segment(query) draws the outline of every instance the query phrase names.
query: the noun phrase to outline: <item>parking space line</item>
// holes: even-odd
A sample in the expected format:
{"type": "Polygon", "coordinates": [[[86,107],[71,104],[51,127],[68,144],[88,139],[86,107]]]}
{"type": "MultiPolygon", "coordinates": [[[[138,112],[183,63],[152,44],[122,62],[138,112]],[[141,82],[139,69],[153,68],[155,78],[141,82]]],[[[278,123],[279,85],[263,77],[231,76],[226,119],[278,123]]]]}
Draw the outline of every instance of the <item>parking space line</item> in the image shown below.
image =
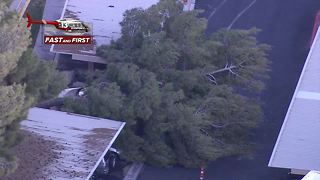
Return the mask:
{"type": "Polygon", "coordinates": [[[247,11],[255,4],[257,0],[253,0],[252,2],[239,13],[227,28],[229,31],[232,27],[243,14],[247,11]]]}
{"type": "Polygon", "coordinates": [[[227,2],[227,0],[223,0],[223,1],[219,3],[219,5],[215,8],[213,10],[208,17],[208,22],[210,20],[217,11],[218,10],[227,2]]]}

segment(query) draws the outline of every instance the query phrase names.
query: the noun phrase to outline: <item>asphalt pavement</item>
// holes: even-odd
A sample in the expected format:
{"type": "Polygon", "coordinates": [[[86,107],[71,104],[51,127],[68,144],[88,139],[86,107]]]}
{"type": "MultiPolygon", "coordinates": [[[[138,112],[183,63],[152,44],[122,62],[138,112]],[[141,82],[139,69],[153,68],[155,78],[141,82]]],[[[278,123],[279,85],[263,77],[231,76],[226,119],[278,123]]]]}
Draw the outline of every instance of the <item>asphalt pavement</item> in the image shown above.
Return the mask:
{"type": "MultiPolygon", "coordinates": [[[[256,148],[251,158],[243,157],[230,157],[220,159],[210,164],[206,170],[205,180],[280,180],[285,178],[288,171],[284,170],[266,167],[288,107],[309,49],[308,44],[310,40],[315,13],[320,9],[320,1],[314,0],[197,0],[196,8],[205,10],[203,16],[209,18],[208,31],[209,34],[216,31],[221,28],[236,28],[247,29],[252,27],[256,27],[262,30],[258,36],[258,41],[271,45],[272,49],[269,54],[269,58],[272,63],[272,71],[265,90],[262,96],[264,103],[264,110],[265,116],[261,127],[257,129],[253,140],[256,144],[256,148]]],[[[195,180],[199,179],[200,169],[186,169],[178,167],[163,169],[146,166],[138,180],[195,180]]]]}

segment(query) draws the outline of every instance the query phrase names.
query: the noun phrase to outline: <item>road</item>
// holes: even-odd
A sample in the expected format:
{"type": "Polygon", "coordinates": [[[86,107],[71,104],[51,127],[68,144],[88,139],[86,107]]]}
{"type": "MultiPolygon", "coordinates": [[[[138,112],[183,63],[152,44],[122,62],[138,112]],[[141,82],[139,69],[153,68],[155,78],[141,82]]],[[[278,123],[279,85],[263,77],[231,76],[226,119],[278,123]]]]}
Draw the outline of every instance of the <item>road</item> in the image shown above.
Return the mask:
{"type": "MultiPolygon", "coordinates": [[[[197,0],[196,9],[205,9],[203,16],[210,17],[208,28],[208,33],[212,33],[219,29],[224,27],[239,28],[244,28],[257,27],[263,31],[258,35],[258,41],[272,45],[269,58],[272,62],[272,67],[271,78],[268,80],[266,89],[263,94],[262,98],[265,103],[264,108],[265,117],[261,127],[257,129],[253,140],[256,144],[256,148],[252,157],[248,158],[230,157],[221,159],[210,164],[206,171],[206,180],[280,180],[286,177],[287,170],[274,169],[266,167],[282,123],[308,52],[308,45],[311,34],[315,12],[320,8],[320,1],[314,0],[213,0],[197,0]]],[[[161,169],[150,167],[146,167],[138,180],[195,180],[199,179],[199,169],[186,169],[177,167],[165,169],[161,169]]]]}

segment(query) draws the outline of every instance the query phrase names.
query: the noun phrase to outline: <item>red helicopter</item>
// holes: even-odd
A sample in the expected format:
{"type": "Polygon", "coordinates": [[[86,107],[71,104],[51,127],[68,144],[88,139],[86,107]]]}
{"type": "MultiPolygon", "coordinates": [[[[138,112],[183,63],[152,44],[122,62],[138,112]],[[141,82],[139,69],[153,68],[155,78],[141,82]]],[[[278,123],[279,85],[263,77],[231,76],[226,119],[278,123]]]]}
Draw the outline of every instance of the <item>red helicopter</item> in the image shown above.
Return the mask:
{"type": "Polygon", "coordinates": [[[33,20],[28,12],[27,14],[26,12],[27,19],[28,25],[27,23],[27,28],[30,28],[32,24],[51,25],[55,26],[56,28],[57,29],[69,32],[71,32],[78,31],[76,32],[83,31],[87,32],[89,31],[89,27],[82,22],[78,20],[72,19],[61,19],[53,21],[39,20],[33,20]]]}

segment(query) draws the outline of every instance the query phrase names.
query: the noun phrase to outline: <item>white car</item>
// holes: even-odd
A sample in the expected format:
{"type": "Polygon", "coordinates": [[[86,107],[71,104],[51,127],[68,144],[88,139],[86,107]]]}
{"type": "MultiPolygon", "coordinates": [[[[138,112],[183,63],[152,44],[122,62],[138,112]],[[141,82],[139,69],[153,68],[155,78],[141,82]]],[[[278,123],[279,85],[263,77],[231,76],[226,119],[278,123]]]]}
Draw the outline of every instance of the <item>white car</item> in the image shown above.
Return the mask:
{"type": "Polygon", "coordinates": [[[75,88],[68,88],[63,90],[59,93],[58,98],[71,97],[82,97],[86,95],[87,89],[88,88],[77,87],[75,88]]]}

